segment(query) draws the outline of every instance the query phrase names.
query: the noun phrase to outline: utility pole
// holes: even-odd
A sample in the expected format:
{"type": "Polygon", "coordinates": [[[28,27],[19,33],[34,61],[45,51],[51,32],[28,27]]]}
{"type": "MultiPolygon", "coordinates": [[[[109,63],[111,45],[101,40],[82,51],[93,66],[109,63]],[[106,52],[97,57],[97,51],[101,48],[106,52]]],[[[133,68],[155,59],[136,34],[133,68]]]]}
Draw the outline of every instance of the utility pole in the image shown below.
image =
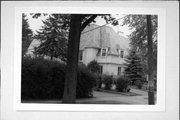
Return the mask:
{"type": "Polygon", "coordinates": [[[153,74],[154,76],[153,71],[153,64],[154,66],[153,61],[154,63],[153,58],[153,47],[152,32],[152,26],[151,19],[151,15],[148,15],[146,16],[147,20],[147,37],[148,41],[147,39],[148,43],[148,104],[150,105],[154,105],[154,79],[153,79],[154,77],[153,74]]]}

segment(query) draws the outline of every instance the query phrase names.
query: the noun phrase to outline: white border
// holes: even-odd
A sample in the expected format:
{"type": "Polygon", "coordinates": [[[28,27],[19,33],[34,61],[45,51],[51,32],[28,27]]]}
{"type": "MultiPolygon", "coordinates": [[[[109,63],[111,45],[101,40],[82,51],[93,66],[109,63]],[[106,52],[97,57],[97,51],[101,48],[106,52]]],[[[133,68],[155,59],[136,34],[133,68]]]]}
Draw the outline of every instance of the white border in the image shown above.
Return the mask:
{"type": "Polygon", "coordinates": [[[122,7],[88,7],[60,7],[38,6],[32,7],[28,6],[25,6],[21,7],[16,7],[15,10],[15,40],[14,61],[14,110],[31,110],[52,111],[165,111],[165,51],[165,43],[166,39],[165,35],[166,31],[165,30],[166,26],[165,15],[165,9],[161,8],[148,8],[122,7]],[[20,95],[21,91],[21,31],[22,17],[22,13],[59,13],[64,14],[75,13],[80,14],[84,13],[89,14],[108,14],[106,13],[113,14],[157,14],[158,16],[158,57],[157,86],[157,104],[155,105],[110,105],[106,104],[102,105],[88,104],[35,104],[21,103],[20,95]]]}

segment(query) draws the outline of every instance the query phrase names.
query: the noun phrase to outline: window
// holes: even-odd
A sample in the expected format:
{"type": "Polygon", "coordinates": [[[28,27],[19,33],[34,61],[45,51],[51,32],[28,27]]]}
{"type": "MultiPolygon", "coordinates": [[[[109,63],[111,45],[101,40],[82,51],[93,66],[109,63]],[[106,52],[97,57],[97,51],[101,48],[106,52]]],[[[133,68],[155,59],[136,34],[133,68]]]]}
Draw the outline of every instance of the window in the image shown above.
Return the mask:
{"type": "Polygon", "coordinates": [[[121,67],[118,67],[118,74],[120,77],[121,73],[121,67]]]}
{"type": "Polygon", "coordinates": [[[120,55],[122,59],[124,56],[124,51],[121,51],[120,55]]]}
{"type": "Polygon", "coordinates": [[[100,74],[104,73],[103,72],[103,66],[100,66],[100,74]]]}
{"type": "Polygon", "coordinates": [[[82,61],[83,59],[83,51],[81,49],[79,52],[79,60],[82,61]]]}
{"type": "Polygon", "coordinates": [[[106,48],[102,49],[102,56],[106,56],[106,49],[104,49],[106,48]]]}

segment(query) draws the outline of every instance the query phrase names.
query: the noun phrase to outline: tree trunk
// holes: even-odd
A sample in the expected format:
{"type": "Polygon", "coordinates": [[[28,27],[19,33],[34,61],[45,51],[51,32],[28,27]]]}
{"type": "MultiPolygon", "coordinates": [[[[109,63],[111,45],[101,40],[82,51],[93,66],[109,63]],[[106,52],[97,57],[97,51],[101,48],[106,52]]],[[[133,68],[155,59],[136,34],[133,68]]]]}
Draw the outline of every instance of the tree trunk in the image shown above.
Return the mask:
{"type": "Polygon", "coordinates": [[[153,67],[154,63],[152,62],[154,62],[152,58],[153,58],[153,46],[152,35],[152,31],[151,16],[149,15],[145,16],[147,17],[147,30],[148,46],[148,88],[149,86],[148,90],[149,88],[148,93],[148,104],[150,105],[154,105],[154,87],[153,72],[153,67]]]}
{"type": "Polygon", "coordinates": [[[80,31],[82,19],[81,15],[77,15],[73,14],[74,15],[71,15],[70,29],[68,45],[68,49],[67,64],[67,68],[65,80],[64,94],[63,95],[62,103],[75,103],[76,95],[77,74],[78,60],[79,47],[80,39],[80,35],[81,31],[80,31]]]}

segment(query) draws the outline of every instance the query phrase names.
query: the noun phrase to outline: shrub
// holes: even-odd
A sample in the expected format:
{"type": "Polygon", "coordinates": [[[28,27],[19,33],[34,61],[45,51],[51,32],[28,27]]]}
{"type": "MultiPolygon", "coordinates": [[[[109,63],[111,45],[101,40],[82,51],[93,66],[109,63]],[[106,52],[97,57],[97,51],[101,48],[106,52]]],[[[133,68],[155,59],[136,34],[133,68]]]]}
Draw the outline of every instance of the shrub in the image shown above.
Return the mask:
{"type": "MultiPolygon", "coordinates": [[[[42,58],[32,58],[28,57],[22,59],[22,73],[21,92],[21,96],[22,100],[26,100],[31,99],[33,100],[38,99],[61,99],[63,95],[64,88],[65,76],[66,65],[55,61],[46,60],[42,58]]],[[[92,89],[95,84],[96,84],[96,78],[92,73],[88,71],[86,67],[80,67],[78,71],[77,90],[76,94],[78,98],[82,97],[86,97],[92,95],[92,89]]]]}
{"type": "Polygon", "coordinates": [[[84,97],[88,97],[93,95],[93,90],[92,88],[96,86],[96,81],[97,77],[96,74],[95,74],[87,69],[87,67],[83,66],[79,66],[77,80],[77,87],[76,91],[77,95],[75,95],[79,98],[84,97]]]}
{"type": "Polygon", "coordinates": [[[136,80],[135,83],[135,84],[140,90],[142,88],[143,84],[144,83],[140,80],[136,80]]]}
{"type": "Polygon", "coordinates": [[[95,73],[99,73],[100,71],[100,66],[97,62],[97,61],[94,60],[90,62],[87,66],[87,68],[91,71],[95,73]]]}
{"type": "Polygon", "coordinates": [[[63,64],[61,64],[55,61],[51,61],[40,58],[31,58],[27,57],[29,58],[23,58],[22,63],[22,79],[21,86],[22,84],[21,91],[22,99],[59,99],[61,98],[63,94],[65,74],[65,65],[63,64]]]}
{"type": "Polygon", "coordinates": [[[130,90],[128,86],[130,84],[130,80],[126,79],[128,78],[122,77],[120,77],[117,79],[116,86],[117,91],[122,92],[128,92],[130,90]]]}
{"type": "Polygon", "coordinates": [[[105,84],[105,88],[106,90],[110,90],[113,80],[113,77],[109,75],[103,75],[103,83],[105,84]]]}

